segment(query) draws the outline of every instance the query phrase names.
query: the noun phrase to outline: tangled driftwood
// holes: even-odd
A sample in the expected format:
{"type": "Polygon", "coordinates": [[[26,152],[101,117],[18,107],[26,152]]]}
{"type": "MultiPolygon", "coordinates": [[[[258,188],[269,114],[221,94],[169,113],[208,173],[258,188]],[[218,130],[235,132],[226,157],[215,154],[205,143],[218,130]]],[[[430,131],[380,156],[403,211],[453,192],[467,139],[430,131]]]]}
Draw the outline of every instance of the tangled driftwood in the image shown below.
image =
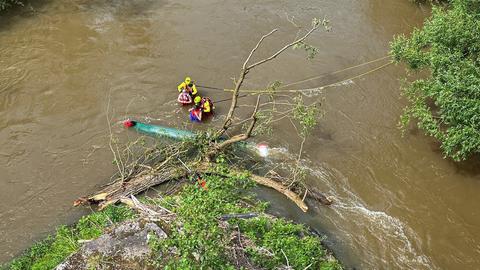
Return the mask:
{"type": "Polygon", "coordinates": [[[186,177],[186,172],[180,168],[169,168],[161,172],[149,173],[135,177],[129,180],[125,181],[118,180],[106,186],[99,191],[89,196],[79,198],[74,203],[75,207],[82,204],[98,204],[101,209],[111,204],[117,203],[123,199],[121,198],[128,198],[132,195],[136,195],[145,191],[150,188],[169,181],[186,177]]]}
{"type": "MultiPolygon", "coordinates": [[[[98,204],[101,209],[111,204],[121,202],[123,198],[128,198],[132,195],[136,195],[145,191],[154,186],[173,180],[181,179],[187,177],[189,173],[185,168],[178,166],[174,167],[166,166],[166,168],[162,168],[158,171],[141,173],[136,177],[126,180],[118,180],[106,186],[99,191],[89,196],[77,199],[74,203],[75,206],[83,204],[98,204]]],[[[272,179],[253,174],[249,177],[259,185],[274,189],[284,195],[298,206],[304,213],[309,209],[305,202],[305,197],[311,198],[325,205],[332,204],[331,200],[319,191],[309,190],[302,197],[298,194],[291,190],[286,186],[272,179]]],[[[200,163],[200,164],[190,166],[194,172],[203,173],[212,172],[210,163],[200,163]]],[[[242,173],[240,169],[231,168],[231,173],[242,173]]]]}

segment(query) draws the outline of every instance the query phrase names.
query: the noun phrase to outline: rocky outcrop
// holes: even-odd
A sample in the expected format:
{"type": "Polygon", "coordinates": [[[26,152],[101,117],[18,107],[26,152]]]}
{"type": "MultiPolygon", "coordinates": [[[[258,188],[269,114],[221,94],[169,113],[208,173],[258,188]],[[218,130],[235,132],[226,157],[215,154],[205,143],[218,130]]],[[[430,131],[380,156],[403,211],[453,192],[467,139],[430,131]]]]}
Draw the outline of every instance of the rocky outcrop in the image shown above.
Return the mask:
{"type": "Polygon", "coordinates": [[[62,263],[56,267],[56,270],[109,269],[121,270],[124,269],[149,269],[148,262],[151,256],[151,250],[148,244],[149,238],[153,235],[161,239],[167,238],[166,233],[155,223],[142,220],[133,220],[120,223],[114,226],[97,239],[86,242],[79,251],[71,255],[62,263]]]}

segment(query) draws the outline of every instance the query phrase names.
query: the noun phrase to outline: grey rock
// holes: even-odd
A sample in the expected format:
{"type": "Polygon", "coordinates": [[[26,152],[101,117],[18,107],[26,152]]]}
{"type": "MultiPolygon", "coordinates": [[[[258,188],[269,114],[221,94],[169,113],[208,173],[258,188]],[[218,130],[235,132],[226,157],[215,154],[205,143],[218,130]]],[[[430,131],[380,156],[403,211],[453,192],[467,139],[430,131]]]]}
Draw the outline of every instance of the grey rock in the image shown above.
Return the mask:
{"type": "Polygon", "coordinates": [[[139,220],[133,220],[120,223],[114,226],[97,239],[86,242],[79,251],[71,255],[62,263],[55,268],[56,270],[109,269],[148,269],[147,263],[151,255],[151,251],[148,245],[148,241],[149,235],[155,235],[160,239],[168,238],[166,234],[156,223],[139,220]]]}

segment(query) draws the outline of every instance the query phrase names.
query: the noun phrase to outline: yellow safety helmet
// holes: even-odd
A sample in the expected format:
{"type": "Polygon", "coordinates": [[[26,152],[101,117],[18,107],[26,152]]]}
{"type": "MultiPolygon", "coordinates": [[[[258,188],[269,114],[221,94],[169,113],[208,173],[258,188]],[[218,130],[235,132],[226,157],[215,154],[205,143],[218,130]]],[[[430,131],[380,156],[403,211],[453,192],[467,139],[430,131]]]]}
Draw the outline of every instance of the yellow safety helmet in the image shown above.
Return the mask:
{"type": "Polygon", "coordinates": [[[191,78],[190,77],[186,77],[185,79],[185,83],[188,84],[192,83],[191,82],[191,78]]]}
{"type": "Polygon", "coordinates": [[[201,101],[201,97],[200,96],[196,96],[194,100],[195,103],[200,103],[201,101]]]}

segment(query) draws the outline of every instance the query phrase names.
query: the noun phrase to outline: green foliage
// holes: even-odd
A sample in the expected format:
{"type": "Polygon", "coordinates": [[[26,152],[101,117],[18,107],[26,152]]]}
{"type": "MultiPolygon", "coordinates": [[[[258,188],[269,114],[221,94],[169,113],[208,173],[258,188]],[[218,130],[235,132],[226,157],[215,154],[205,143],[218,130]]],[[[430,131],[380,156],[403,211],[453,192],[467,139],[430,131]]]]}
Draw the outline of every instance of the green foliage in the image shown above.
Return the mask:
{"type": "MultiPolygon", "coordinates": [[[[210,143],[212,140],[211,136],[210,138],[210,133],[204,132],[200,132],[193,138],[185,141],[182,143],[190,145],[187,149],[190,149],[190,152],[195,151],[202,154],[206,153],[210,148],[210,143]]],[[[191,154],[193,153],[188,153],[191,154]]]]}
{"type": "MultiPolygon", "coordinates": [[[[296,49],[304,49],[307,54],[307,58],[311,60],[315,58],[315,57],[318,53],[319,49],[314,46],[313,46],[302,41],[296,44],[291,48],[296,49]]],[[[329,22],[327,19],[319,20],[318,18],[314,18],[311,23],[312,27],[318,27],[319,25],[323,26],[328,33],[331,29],[330,25],[329,27],[329,22]]]]}
{"type": "MultiPolygon", "coordinates": [[[[178,194],[164,197],[160,199],[143,199],[145,203],[162,205],[178,215],[174,222],[165,227],[169,237],[161,240],[153,236],[149,239],[149,244],[158,256],[151,266],[161,269],[236,269],[228,256],[232,242],[231,234],[239,231],[248,239],[246,243],[247,254],[252,262],[266,269],[274,269],[281,265],[289,265],[296,269],[341,269],[339,263],[331,256],[327,255],[321,244],[321,239],[310,234],[303,225],[299,225],[280,219],[275,219],[264,216],[247,220],[233,219],[220,226],[219,217],[225,214],[250,213],[264,213],[267,204],[256,201],[248,191],[256,185],[249,178],[249,173],[231,173],[229,166],[220,154],[217,159],[218,165],[202,176],[206,183],[204,187],[198,184],[197,179],[191,179],[192,184],[187,184],[178,194]]],[[[8,269],[14,270],[33,269],[39,270],[52,269],[68,256],[79,249],[78,240],[95,238],[101,235],[105,227],[135,216],[127,207],[110,206],[104,210],[84,217],[73,227],[61,226],[54,236],[36,244],[22,256],[12,262],[8,269]]],[[[98,262],[110,259],[94,256],[89,259],[89,266],[94,269],[98,262]]]]}
{"type": "MultiPolygon", "coordinates": [[[[254,136],[263,135],[267,135],[272,136],[273,134],[273,129],[272,125],[268,124],[269,123],[274,119],[272,111],[258,111],[256,115],[258,123],[259,123],[255,128],[253,131],[252,135],[254,136]]],[[[247,125],[246,124],[242,127],[245,131],[247,129],[247,125]]]]}
{"type": "Polygon", "coordinates": [[[309,235],[304,227],[281,219],[274,219],[262,217],[245,220],[233,219],[229,221],[231,226],[223,227],[219,226],[219,217],[225,214],[254,212],[261,213],[265,210],[267,204],[257,203],[247,206],[240,202],[248,195],[247,191],[255,184],[248,178],[248,174],[232,175],[227,165],[221,164],[214,169],[215,174],[206,174],[202,176],[206,181],[206,190],[196,184],[187,186],[177,195],[163,198],[159,203],[175,212],[177,216],[176,229],[172,229],[168,239],[164,240],[152,239],[150,244],[158,253],[157,268],[170,269],[236,269],[226,256],[231,239],[231,230],[238,226],[241,232],[263,249],[273,252],[275,256],[264,256],[256,250],[251,249],[247,252],[252,261],[260,266],[272,269],[286,263],[282,250],[289,259],[289,264],[296,269],[303,269],[312,263],[311,269],[342,269],[335,259],[327,259],[326,253],[321,244],[320,239],[309,235]]]}
{"type": "Polygon", "coordinates": [[[316,103],[310,106],[305,105],[301,96],[298,96],[294,98],[295,105],[293,113],[293,118],[299,122],[301,127],[300,128],[300,134],[304,137],[308,136],[318,123],[318,116],[320,111],[316,103]]]}
{"type": "Polygon", "coordinates": [[[266,90],[267,90],[267,94],[268,94],[271,100],[275,99],[274,98],[275,91],[280,87],[282,86],[282,82],[281,82],[277,80],[269,84],[266,90]]]}
{"type": "Polygon", "coordinates": [[[37,258],[41,258],[45,256],[49,252],[52,245],[54,239],[52,237],[48,237],[48,238],[40,242],[36,243],[20,257],[16,259],[8,266],[5,266],[1,269],[21,270],[26,269],[30,269],[36,259],[37,258]]]}
{"type": "Polygon", "coordinates": [[[426,21],[422,29],[415,29],[410,37],[402,35],[396,37],[391,45],[391,53],[397,62],[402,61],[406,63],[410,70],[423,71],[428,71],[428,77],[414,82],[404,87],[404,94],[409,102],[401,119],[401,124],[404,130],[412,118],[418,121],[418,127],[424,130],[426,134],[439,140],[445,156],[450,157],[457,161],[464,160],[473,154],[480,152],[480,2],[476,0],[454,0],[448,10],[442,7],[434,7],[432,17],[426,21]]]}
{"type": "Polygon", "coordinates": [[[16,270],[49,270],[54,268],[71,254],[78,250],[79,247],[78,240],[92,239],[100,236],[104,228],[114,223],[122,221],[133,217],[133,212],[125,207],[110,206],[100,212],[96,212],[90,215],[82,217],[77,224],[73,227],[62,226],[58,228],[55,235],[35,244],[21,256],[10,263],[5,269],[16,270]]]}
{"type": "Polygon", "coordinates": [[[316,55],[317,55],[319,50],[315,47],[304,42],[302,42],[295,44],[293,47],[293,49],[304,49],[307,54],[307,58],[311,60],[312,59],[314,59],[316,55]]]}
{"type": "Polygon", "coordinates": [[[451,0],[409,0],[412,2],[420,4],[424,3],[437,4],[449,3],[453,1],[451,0]]]}
{"type": "MultiPolygon", "coordinates": [[[[152,244],[162,254],[176,254],[164,263],[165,269],[234,269],[225,256],[225,247],[230,240],[224,230],[218,226],[218,216],[229,213],[243,213],[249,209],[239,207],[238,202],[245,189],[253,188],[253,183],[248,178],[247,174],[241,175],[232,175],[221,177],[217,175],[203,176],[206,181],[205,189],[196,184],[186,186],[177,197],[176,207],[172,209],[178,216],[177,221],[182,228],[181,230],[174,230],[168,239],[152,244]]],[[[224,173],[229,169],[225,166],[216,167],[216,172],[224,173]]],[[[160,261],[164,261],[165,257],[161,256],[160,261]]]]}
{"type": "Polygon", "coordinates": [[[341,269],[340,265],[336,260],[326,258],[326,252],[321,245],[321,241],[318,237],[310,236],[303,225],[296,224],[280,219],[273,219],[265,217],[246,220],[237,220],[240,230],[255,242],[256,246],[261,248],[253,249],[249,247],[248,251],[254,262],[260,266],[269,269],[275,269],[282,265],[289,265],[295,269],[305,269],[309,266],[309,269],[341,269]]]}

